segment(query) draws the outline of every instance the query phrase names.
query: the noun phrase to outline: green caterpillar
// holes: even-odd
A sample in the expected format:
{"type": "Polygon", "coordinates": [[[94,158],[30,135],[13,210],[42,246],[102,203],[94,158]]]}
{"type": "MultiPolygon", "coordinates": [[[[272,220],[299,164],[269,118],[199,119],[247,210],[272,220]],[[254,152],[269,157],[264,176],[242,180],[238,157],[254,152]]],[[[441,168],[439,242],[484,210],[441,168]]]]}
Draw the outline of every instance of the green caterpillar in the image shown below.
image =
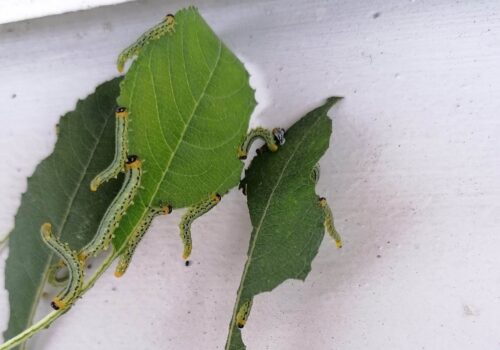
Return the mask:
{"type": "MultiPolygon", "coordinates": [[[[192,248],[191,229],[191,225],[194,220],[207,212],[220,202],[221,197],[217,192],[205,201],[203,201],[194,206],[189,208],[182,218],[179,226],[180,228],[180,234],[182,241],[184,245],[183,255],[183,259],[187,260],[191,254],[192,248]]],[[[188,265],[188,262],[185,264],[188,265]]]]}
{"type": "Polygon", "coordinates": [[[325,216],[324,225],[326,229],[329,234],[334,240],[336,244],[337,248],[342,248],[343,245],[341,237],[334,227],[333,215],[331,209],[328,204],[326,198],[322,197],[319,200],[320,205],[323,209],[324,215],[325,216]]]}
{"type": "Polygon", "coordinates": [[[253,300],[249,300],[242,304],[238,311],[236,315],[236,321],[237,325],[240,329],[244,327],[248,319],[248,317],[250,313],[253,300]]]}
{"type": "Polygon", "coordinates": [[[285,142],[285,130],[282,128],[275,128],[271,131],[261,127],[257,127],[259,128],[252,129],[245,138],[238,150],[238,155],[239,159],[246,159],[250,148],[252,144],[255,140],[259,138],[264,140],[268,149],[273,152],[277,151],[279,146],[283,145],[285,142]]]}
{"type": "Polygon", "coordinates": [[[130,263],[136,248],[140,241],[143,237],[147,230],[150,226],[154,218],[159,215],[166,215],[172,213],[172,208],[170,205],[164,206],[161,205],[160,207],[151,208],[148,213],[145,219],[141,222],[139,226],[136,230],[130,237],[127,243],[127,247],[125,252],[120,256],[119,261],[114,274],[118,278],[122,276],[126,271],[130,263]]]}
{"type": "Polygon", "coordinates": [[[67,244],[61,243],[59,239],[52,234],[52,225],[49,223],[44,223],[41,227],[41,233],[42,239],[47,246],[61,258],[67,267],[69,272],[69,281],[65,289],[64,289],[55,297],[53,299],[51,303],[52,308],[56,310],[64,309],[71,305],[71,304],[78,295],[83,285],[84,275],[84,270],[76,252],[71,250],[67,244]]]}
{"type": "Polygon", "coordinates": [[[316,164],[311,172],[310,177],[312,181],[316,184],[318,183],[320,176],[320,165],[318,164],[316,164]]]}
{"type": "Polygon", "coordinates": [[[158,38],[165,34],[174,32],[175,21],[175,17],[171,14],[167,14],[163,21],[156,25],[146,32],[138,39],[131,45],[124,50],[119,56],[117,62],[117,66],[119,73],[123,72],[124,66],[127,60],[139,54],[140,50],[149,42],[158,38]]]}
{"type": "Polygon", "coordinates": [[[96,176],[92,181],[90,186],[92,191],[95,192],[101,184],[113,178],[116,178],[123,169],[126,162],[127,146],[128,118],[128,112],[126,108],[122,107],[117,107],[115,114],[116,118],[115,137],[116,138],[115,145],[115,153],[113,161],[107,168],[96,176]]]}
{"type": "MultiPolygon", "coordinates": [[[[336,244],[337,248],[342,248],[343,244],[340,234],[335,230],[333,216],[331,209],[328,204],[326,198],[322,197],[319,199],[319,203],[323,210],[324,215],[325,219],[324,220],[324,224],[325,228],[328,233],[334,240],[336,244]]],[[[320,165],[316,164],[313,168],[310,174],[310,178],[314,183],[318,183],[320,176],[320,165]]]]}
{"type": "Polygon", "coordinates": [[[139,187],[142,174],[142,163],[135,154],[127,157],[125,165],[126,173],[124,182],[122,188],[109,207],[103,217],[101,221],[96,234],[92,240],[80,251],[79,256],[82,263],[90,256],[94,256],[102,250],[106,250],[112,240],[114,232],[119,222],[125,213],[127,209],[132,203],[132,201],[139,187]]]}

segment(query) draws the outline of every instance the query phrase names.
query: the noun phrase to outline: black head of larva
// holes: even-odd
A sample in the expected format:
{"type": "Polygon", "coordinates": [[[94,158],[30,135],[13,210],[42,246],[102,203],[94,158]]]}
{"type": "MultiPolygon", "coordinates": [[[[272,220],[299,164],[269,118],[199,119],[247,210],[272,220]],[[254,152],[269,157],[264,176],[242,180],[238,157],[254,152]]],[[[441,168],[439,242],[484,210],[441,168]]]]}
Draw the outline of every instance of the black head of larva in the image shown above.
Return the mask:
{"type": "Polygon", "coordinates": [[[244,324],[240,323],[237,324],[237,325],[239,329],[240,329],[244,328],[244,324]]]}
{"type": "Polygon", "coordinates": [[[129,155],[127,158],[126,164],[131,164],[135,162],[136,160],[137,162],[138,157],[135,155],[129,155]]]}
{"type": "Polygon", "coordinates": [[[51,307],[55,310],[59,310],[59,308],[53,300],[50,305],[51,305],[51,307]]]}
{"type": "Polygon", "coordinates": [[[284,144],[286,140],[285,137],[285,129],[281,128],[274,128],[272,131],[274,137],[277,144],[281,146],[282,145],[284,144]]]}
{"type": "Polygon", "coordinates": [[[127,111],[128,110],[124,107],[117,107],[115,111],[117,113],[123,113],[127,111]]]}
{"type": "Polygon", "coordinates": [[[216,193],[215,196],[216,200],[219,202],[221,199],[222,198],[220,194],[218,193],[216,193]]]}
{"type": "Polygon", "coordinates": [[[188,260],[185,261],[185,265],[187,268],[190,264],[190,261],[188,260]]]}

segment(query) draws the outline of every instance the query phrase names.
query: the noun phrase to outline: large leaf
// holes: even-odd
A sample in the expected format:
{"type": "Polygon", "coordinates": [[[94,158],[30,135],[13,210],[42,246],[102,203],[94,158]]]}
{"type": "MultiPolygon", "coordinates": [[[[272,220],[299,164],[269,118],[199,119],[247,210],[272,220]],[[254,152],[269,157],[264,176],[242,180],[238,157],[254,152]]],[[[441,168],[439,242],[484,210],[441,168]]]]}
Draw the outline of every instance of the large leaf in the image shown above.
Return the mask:
{"type": "Polygon", "coordinates": [[[236,315],[241,306],[254,298],[257,294],[271,290],[289,278],[304,280],[311,269],[311,262],[316,255],[324,234],[324,215],[319,203],[319,198],[315,191],[315,183],[311,178],[311,171],[328,147],[332,128],[327,112],[339,98],[329,98],[325,104],[309,113],[289,129],[286,134],[286,143],[277,153],[265,152],[253,160],[242,183],[246,189],[248,206],[253,227],[247,261],[245,265],[238,292],[225,350],[240,350],[245,349],[240,330],[237,326],[236,315]]]}
{"type": "Polygon", "coordinates": [[[9,254],[6,264],[6,287],[9,292],[10,314],[8,329],[3,333],[6,341],[31,325],[44,286],[53,255],[46,247],[40,237],[40,226],[49,220],[53,225],[54,233],[74,249],[79,249],[90,240],[95,233],[102,215],[120,187],[120,181],[113,181],[105,186],[97,194],[90,191],[90,180],[110,162],[114,153],[114,134],[116,99],[118,95],[120,79],[116,79],[98,86],[96,91],[84,100],[78,102],[75,110],[62,117],[59,124],[59,137],[53,153],[39,164],[32,177],[28,179],[28,190],[22,197],[21,205],[16,215],[14,228],[10,236],[9,245],[9,254]]]}
{"type": "Polygon", "coordinates": [[[165,34],[156,40],[152,40],[143,48],[127,73],[121,87],[121,94],[118,100],[120,105],[128,108],[130,114],[129,139],[129,153],[139,156],[143,161],[144,174],[141,181],[142,187],[121,223],[113,242],[116,250],[120,250],[129,235],[147,213],[148,206],[156,206],[160,203],[168,203],[176,209],[193,205],[208,198],[210,194],[217,192],[222,195],[238,184],[243,164],[237,157],[237,149],[247,130],[250,116],[255,106],[254,92],[249,85],[249,77],[243,65],[218,38],[194,8],[178,11],[175,17],[175,32],[165,34]]]}

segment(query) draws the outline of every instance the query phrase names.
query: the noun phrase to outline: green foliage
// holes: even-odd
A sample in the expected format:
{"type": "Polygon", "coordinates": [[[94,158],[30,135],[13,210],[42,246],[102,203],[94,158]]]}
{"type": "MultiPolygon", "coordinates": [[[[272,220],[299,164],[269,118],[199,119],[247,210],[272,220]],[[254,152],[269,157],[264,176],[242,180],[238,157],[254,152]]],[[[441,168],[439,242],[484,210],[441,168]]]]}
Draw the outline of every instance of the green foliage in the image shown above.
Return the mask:
{"type": "Polygon", "coordinates": [[[237,315],[242,305],[252,301],[255,295],[271,290],[290,278],[304,280],[311,269],[311,263],[317,253],[324,234],[324,215],[319,203],[319,198],[315,191],[315,182],[311,175],[312,170],[328,147],[332,128],[327,112],[339,98],[332,97],[322,106],[310,112],[290,128],[286,134],[286,142],[277,153],[265,152],[253,160],[241,185],[246,189],[248,206],[253,227],[247,259],[242,275],[225,350],[241,350],[245,348],[238,325],[237,315]]]}
{"type": "Polygon", "coordinates": [[[31,325],[35,311],[40,299],[54,254],[45,246],[40,237],[40,228],[42,224],[49,221],[53,224],[54,233],[63,241],[69,243],[72,249],[78,250],[94,235],[101,217],[118,190],[121,181],[115,181],[105,186],[97,193],[92,193],[89,189],[90,182],[97,172],[106,167],[113,157],[114,143],[114,111],[119,90],[120,79],[115,79],[97,87],[95,92],[83,100],[78,102],[75,110],[62,117],[58,126],[59,136],[53,153],[39,164],[34,173],[28,180],[28,186],[15,219],[15,227],[9,237],[9,254],[6,264],[6,288],[9,292],[10,314],[8,329],[3,333],[6,340],[14,336],[31,325]]]}
{"type": "Polygon", "coordinates": [[[249,76],[241,62],[218,38],[194,8],[178,11],[175,17],[175,31],[150,41],[142,50],[127,73],[121,87],[121,94],[118,100],[119,105],[127,107],[130,113],[129,136],[129,154],[138,155],[143,161],[144,174],[141,183],[144,189],[138,192],[137,198],[120,225],[113,242],[116,250],[120,250],[136,225],[146,216],[148,207],[158,206],[160,202],[170,204],[176,209],[194,205],[216,192],[222,195],[238,184],[243,165],[237,158],[237,149],[247,131],[250,117],[255,105],[254,92],[249,85],[249,76]]]}
{"type": "MultiPolygon", "coordinates": [[[[40,226],[47,221],[53,225],[54,234],[76,251],[84,246],[95,234],[101,218],[118,191],[122,181],[114,180],[101,186],[97,192],[90,192],[90,181],[112,161],[114,153],[115,107],[119,105],[129,110],[128,154],[138,156],[142,161],[143,171],[141,187],[115,233],[113,244],[114,249],[94,275],[86,279],[81,294],[92,287],[95,281],[124,250],[129,237],[153,208],[163,204],[177,209],[194,206],[210,198],[221,199],[215,193],[223,195],[239,183],[243,165],[236,155],[248,129],[250,116],[255,106],[254,91],[249,85],[249,76],[243,65],[218,38],[193,7],[176,13],[173,30],[164,23],[147,32],[156,35],[140,37],[140,46],[132,45],[127,52],[138,56],[123,79],[116,79],[98,86],[96,92],[77,104],[76,110],[61,118],[58,140],[53,154],[41,162],[30,179],[15,221],[15,228],[10,236],[5,285],[9,291],[11,313],[5,339],[15,337],[0,347],[4,350],[19,344],[50,324],[67,310],[54,311],[36,324],[30,327],[51,266],[55,259],[40,237],[40,226]]],[[[271,290],[289,278],[305,279],[324,233],[324,212],[319,204],[311,171],[328,147],[332,121],[325,115],[338,98],[330,98],[324,105],[306,115],[287,132],[285,145],[276,153],[265,152],[253,161],[243,182],[248,194],[248,203],[253,229],[247,260],[238,292],[226,349],[245,349],[238,326],[237,317],[246,319],[251,311],[253,296],[271,290]]],[[[119,62],[122,66],[130,54],[125,54],[119,62]]]]}

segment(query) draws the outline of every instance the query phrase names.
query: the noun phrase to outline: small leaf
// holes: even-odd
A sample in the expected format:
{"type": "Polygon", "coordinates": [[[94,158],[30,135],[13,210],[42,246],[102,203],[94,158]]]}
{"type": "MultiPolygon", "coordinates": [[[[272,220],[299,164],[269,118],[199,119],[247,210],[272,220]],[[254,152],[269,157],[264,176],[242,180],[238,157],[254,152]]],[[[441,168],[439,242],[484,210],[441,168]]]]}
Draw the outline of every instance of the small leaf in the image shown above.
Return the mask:
{"type": "MultiPolygon", "coordinates": [[[[120,187],[120,181],[112,181],[96,193],[90,191],[90,182],[94,176],[111,162],[114,154],[114,135],[116,99],[118,95],[120,79],[115,79],[98,86],[95,92],[82,101],[78,102],[75,110],[62,117],[58,126],[59,136],[53,153],[39,164],[34,173],[28,180],[28,191],[23,194],[21,204],[15,218],[15,226],[10,235],[9,244],[9,254],[6,264],[6,288],[9,292],[10,314],[8,329],[3,333],[6,341],[31,325],[38,304],[47,278],[49,268],[53,260],[53,253],[45,246],[40,237],[40,228],[43,223],[48,222],[52,223],[55,234],[70,245],[71,249],[78,250],[92,238],[103,214],[120,187]]],[[[25,348],[25,343],[19,348],[25,348]]]]}
{"type": "Polygon", "coordinates": [[[290,278],[304,280],[311,269],[311,263],[317,253],[324,234],[324,215],[319,203],[319,198],[315,191],[315,183],[311,177],[311,171],[328,147],[332,128],[326,112],[340,99],[332,97],[322,106],[312,111],[292,126],[286,133],[286,142],[277,153],[265,152],[253,160],[242,183],[246,190],[248,206],[253,227],[247,259],[240,283],[225,350],[245,350],[237,320],[244,313],[247,318],[250,311],[243,313],[241,307],[251,304],[255,295],[271,290],[290,278]]]}

